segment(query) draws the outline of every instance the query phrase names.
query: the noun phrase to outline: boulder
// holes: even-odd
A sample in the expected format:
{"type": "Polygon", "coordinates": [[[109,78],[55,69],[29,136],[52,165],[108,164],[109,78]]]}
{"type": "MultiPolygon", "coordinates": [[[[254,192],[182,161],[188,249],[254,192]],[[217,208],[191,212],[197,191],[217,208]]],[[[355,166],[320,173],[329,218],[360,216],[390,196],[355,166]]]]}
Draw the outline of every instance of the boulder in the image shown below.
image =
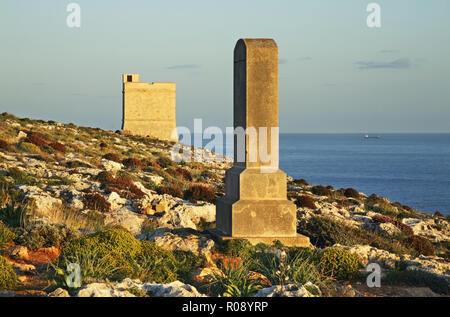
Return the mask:
{"type": "Polygon", "coordinates": [[[113,161],[105,159],[102,159],[102,165],[103,167],[106,171],[115,172],[119,171],[124,168],[123,164],[113,161]]]}
{"type": "Polygon", "coordinates": [[[215,205],[209,204],[199,205],[186,202],[174,207],[173,209],[165,213],[162,217],[158,219],[158,222],[161,227],[174,228],[191,228],[197,230],[199,225],[202,221],[209,222],[215,222],[215,205]]]}
{"type": "Polygon", "coordinates": [[[45,215],[56,208],[62,208],[62,202],[60,199],[52,197],[49,193],[45,192],[37,186],[20,185],[15,187],[24,193],[25,198],[29,200],[30,199],[34,200],[35,210],[38,214],[45,215]]]}
{"type": "Polygon", "coordinates": [[[450,223],[443,219],[423,219],[409,218],[405,218],[401,221],[405,224],[411,227],[414,232],[414,234],[424,236],[428,238],[434,242],[439,242],[450,241],[450,223]]]}
{"type": "Polygon", "coordinates": [[[48,297],[70,297],[70,296],[67,290],[60,288],[58,288],[52,292],[48,294],[48,297]]]}
{"type": "Polygon", "coordinates": [[[15,246],[8,249],[10,255],[13,259],[22,260],[27,260],[29,256],[27,247],[23,246],[15,246]]]}
{"type": "Polygon", "coordinates": [[[393,235],[401,233],[401,230],[393,224],[391,223],[384,223],[372,222],[370,223],[365,223],[363,224],[363,228],[371,232],[377,233],[378,234],[393,235]]]}
{"type": "Polygon", "coordinates": [[[358,256],[365,267],[370,263],[377,263],[389,269],[395,269],[395,263],[399,261],[404,261],[407,265],[407,270],[417,269],[429,272],[450,280],[450,263],[443,258],[435,256],[425,256],[413,257],[407,254],[401,255],[397,255],[390,252],[366,245],[344,246],[337,244],[332,247],[343,248],[358,256]]]}
{"type": "Polygon", "coordinates": [[[134,297],[136,296],[125,289],[116,285],[112,285],[104,283],[92,283],[85,286],[79,290],[76,296],[79,297],[134,297]]]}
{"type": "Polygon", "coordinates": [[[109,194],[108,194],[106,199],[111,205],[111,210],[117,209],[123,206],[127,201],[127,200],[121,197],[120,196],[119,194],[113,191],[109,194]]]}
{"type": "Polygon", "coordinates": [[[321,295],[321,291],[317,286],[310,282],[308,282],[303,285],[288,284],[283,287],[281,285],[277,285],[259,290],[253,297],[317,297],[321,295]]]}
{"type": "Polygon", "coordinates": [[[144,222],[147,218],[147,216],[132,211],[128,205],[122,207],[105,214],[105,225],[112,224],[120,225],[125,228],[133,234],[135,235],[140,234],[142,230],[142,226],[144,222]]]}
{"type": "Polygon", "coordinates": [[[92,283],[85,286],[79,290],[76,296],[79,297],[136,297],[130,290],[139,290],[153,297],[204,297],[206,296],[198,292],[196,288],[190,285],[177,281],[165,284],[159,284],[147,282],[148,283],[143,283],[138,280],[132,280],[127,278],[120,282],[116,283],[92,283]]]}
{"type": "Polygon", "coordinates": [[[147,291],[151,296],[158,297],[206,297],[206,295],[199,293],[195,287],[188,284],[185,284],[179,281],[174,282],[165,284],[157,284],[145,283],[142,288],[147,291]]]}
{"type": "Polygon", "coordinates": [[[215,246],[215,242],[207,236],[203,235],[192,229],[177,229],[171,230],[167,228],[159,228],[154,231],[147,234],[135,236],[140,240],[145,240],[156,243],[160,247],[167,250],[173,251],[175,250],[190,251],[197,255],[203,255],[209,260],[211,260],[211,251],[215,246]]]}

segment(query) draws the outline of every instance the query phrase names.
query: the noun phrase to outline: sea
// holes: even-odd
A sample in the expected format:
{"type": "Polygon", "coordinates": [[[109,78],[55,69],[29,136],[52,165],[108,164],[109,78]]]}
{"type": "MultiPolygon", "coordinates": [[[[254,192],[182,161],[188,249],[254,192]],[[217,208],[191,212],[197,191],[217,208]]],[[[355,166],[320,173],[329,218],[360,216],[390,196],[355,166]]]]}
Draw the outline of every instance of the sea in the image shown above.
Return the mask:
{"type": "Polygon", "coordinates": [[[335,188],[343,188],[352,187],[368,195],[373,193],[412,207],[417,210],[429,213],[440,212],[446,215],[450,215],[450,134],[376,134],[381,138],[367,138],[361,134],[280,134],[280,168],[295,179],[303,178],[311,184],[331,185],[335,188]]]}
{"type": "MultiPolygon", "coordinates": [[[[445,215],[450,215],[450,134],[375,134],[366,139],[364,134],[280,134],[280,168],[295,179],[304,179],[310,184],[330,185],[336,188],[346,188],[351,187],[368,195],[374,193],[381,196],[423,212],[432,213],[438,211],[445,215]],[[371,138],[375,136],[380,138],[371,138]]],[[[227,137],[225,147],[232,154],[232,142],[227,137]]],[[[204,146],[209,141],[204,140],[204,146]]]]}

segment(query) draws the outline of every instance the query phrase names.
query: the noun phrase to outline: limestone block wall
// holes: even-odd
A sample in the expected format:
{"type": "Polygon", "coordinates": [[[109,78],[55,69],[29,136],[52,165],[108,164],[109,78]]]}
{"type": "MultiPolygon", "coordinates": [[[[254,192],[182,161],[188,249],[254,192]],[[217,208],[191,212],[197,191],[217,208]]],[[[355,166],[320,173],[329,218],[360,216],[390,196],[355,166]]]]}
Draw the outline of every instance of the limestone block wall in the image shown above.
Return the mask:
{"type": "Polygon", "coordinates": [[[177,141],[177,137],[173,138],[172,133],[176,127],[176,87],[175,83],[161,82],[148,83],[144,82],[139,82],[139,74],[123,74],[123,111],[122,130],[127,133],[144,136],[152,136],[164,140],[177,141]]]}

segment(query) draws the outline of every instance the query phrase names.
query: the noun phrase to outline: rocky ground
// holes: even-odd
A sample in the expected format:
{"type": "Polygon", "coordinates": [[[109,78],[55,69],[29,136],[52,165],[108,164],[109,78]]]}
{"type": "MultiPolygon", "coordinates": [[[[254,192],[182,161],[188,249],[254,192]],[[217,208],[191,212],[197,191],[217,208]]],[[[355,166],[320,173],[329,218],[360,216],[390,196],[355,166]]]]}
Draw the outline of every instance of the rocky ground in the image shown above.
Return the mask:
{"type": "Polygon", "coordinates": [[[208,157],[210,162],[200,163],[174,162],[169,158],[173,143],[73,125],[20,118],[5,113],[0,117],[0,256],[5,259],[4,272],[0,274],[0,287],[2,296],[314,296],[447,296],[450,273],[449,249],[450,231],[449,219],[440,214],[428,215],[375,195],[368,196],[355,190],[310,185],[304,180],[289,179],[288,197],[298,205],[298,232],[309,236],[312,244],[310,250],[299,250],[278,245],[253,247],[241,242],[226,246],[219,245],[205,229],[215,227],[215,199],[224,193],[223,177],[231,162],[210,152],[196,149],[191,155],[208,157]],[[70,288],[61,276],[67,278],[64,264],[75,257],[82,263],[82,270],[87,270],[107,259],[130,264],[130,270],[83,273],[82,287],[70,288]],[[367,288],[365,268],[370,262],[381,265],[381,288],[367,288]],[[137,251],[121,250],[119,236],[135,246],[137,251]],[[158,257],[174,260],[163,267],[155,262],[158,257]]]}

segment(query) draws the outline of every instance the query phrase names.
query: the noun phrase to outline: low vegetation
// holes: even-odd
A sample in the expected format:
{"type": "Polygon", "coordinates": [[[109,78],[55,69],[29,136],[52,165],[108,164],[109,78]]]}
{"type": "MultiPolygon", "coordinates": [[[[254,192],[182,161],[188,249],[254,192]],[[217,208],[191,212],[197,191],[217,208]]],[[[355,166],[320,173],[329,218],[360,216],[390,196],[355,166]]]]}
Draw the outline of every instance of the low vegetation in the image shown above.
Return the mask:
{"type": "Polygon", "coordinates": [[[12,242],[13,242],[16,236],[16,234],[12,231],[4,224],[1,221],[0,223],[0,249],[3,248],[12,242]]]}
{"type": "Polygon", "coordinates": [[[449,295],[449,284],[447,280],[432,273],[420,270],[406,270],[398,265],[396,270],[389,271],[382,280],[382,284],[391,285],[416,286],[429,287],[433,292],[440,294],[449,295]]]}
{"type": "Polygon", "coordinates": [[[304,195],[302,195],[298,197],[295,202],[298,207],[300,207],[312,209],[316,209],[317,207],[314,201],[311,197],[304,195]]]}
{"type": "Polygon", "coordinates": [[[30,249],[35,250],[45,247],[51,247],[53,246],[58,248],[62,247],[73,240],[80,237],[80,233],[79,231],[68,227],[64,225],[56,224],[35,223],[31,225],[17,230],[17,237],[15,240],[16,244],[25,246],[30,249]]]}
{"type": "Polygon", "coordinates": [[[65,286],[65,280],[68,274],[65,269],[69,263],[78,263],[81,268],[83,284],[94,281],[119,280],[126,277],[137,278],[143,281],[150,281],[158,283],[165,283],[174,281],[180,278],[190,278],[188,273],[203,263],[201,257],[195,257],[189,253],[175,253],[162,249],[152,242],[136,240],[127,230],[121,228],[113,228],[95,233],[70,242],[63,250],[57,261],[53,265],[57,284],[65,286]]]}
{"type": "Polygon", "coordinates": [[[1,256],[0,257],[0,290],[10,290],[14,289],[17,284],[17,277],[8,260],[1,256]]]}

